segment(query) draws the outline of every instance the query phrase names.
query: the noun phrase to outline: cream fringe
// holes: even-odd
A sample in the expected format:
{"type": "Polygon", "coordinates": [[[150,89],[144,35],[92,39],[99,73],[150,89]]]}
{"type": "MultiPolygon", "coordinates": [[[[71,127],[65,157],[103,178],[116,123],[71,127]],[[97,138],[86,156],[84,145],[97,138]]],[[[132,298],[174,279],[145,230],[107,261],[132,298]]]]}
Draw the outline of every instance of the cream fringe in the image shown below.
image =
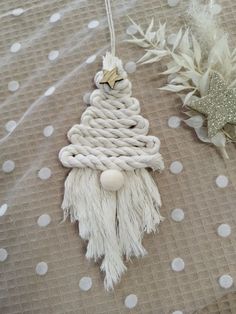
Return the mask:
{"type": "Polygon", "coordinates": [[[62,206],[64,213],[64,220],[69,215],[72,222],[79,221],[79,234],[83,239],[88,241],[86,257],[89,259],[93,258],[96,261],[101,258],[102,259],[101,269],[105,274],[104,286],[108,290],[113,289],[113,284],[118,283],[122,275],[126,270],[123,260],[123,254],[128,259],[132,256],[140,257],[146,255],[146,251],[142,244],[142,239],[144,232],[150,233],[157,230],[157,226],[163,219],[160,214],[159,209],[161,205],[160,195],[157,187],[153,179],[145,169],[140,169],[131,171],[123,172],[125,179],[125,185],[117,192],[110,192],[106,191],[101,187],[100,180],[101,171],[96,171],[88,168],[82,169],[73,168],[66,179],[64,198],[62,206]]]}

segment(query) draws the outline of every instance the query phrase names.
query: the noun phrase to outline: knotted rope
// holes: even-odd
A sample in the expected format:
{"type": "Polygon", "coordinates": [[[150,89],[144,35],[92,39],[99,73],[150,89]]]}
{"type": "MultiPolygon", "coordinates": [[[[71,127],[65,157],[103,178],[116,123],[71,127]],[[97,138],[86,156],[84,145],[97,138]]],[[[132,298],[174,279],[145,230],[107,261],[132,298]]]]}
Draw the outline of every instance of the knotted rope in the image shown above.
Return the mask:
{"type": "Polygon", "coordinates": [[[161,156],[159,153],[160,143],[159,138],[152,136],[148,136],[149,126],[148,120],[139,115],[140,111],[140,105],[136,98],[131,97],[132,87],[122,66],[121,61],[117,58],[107,54],[104,58],[103,67],[109,68],[117,66],[119,73],[124,79],[116,83],[114,89],[109,88],[107,84],[99,84],[102,77],[102,71],[98,72],[95,77],[95,83],[98,89],[93,92],[90,97],[90,102],[91,106],[86,109],[81,118],[81,123],[72,127],[68,134],[68,138],[72,144],[63,148],[60,153],[59,157],[64,166],[71,168],[75,167],[82,168],[90,168],[103,171],[108,169],[131,170],[151,167],[154,171],[155,170],[164,168],[161,156]]]}

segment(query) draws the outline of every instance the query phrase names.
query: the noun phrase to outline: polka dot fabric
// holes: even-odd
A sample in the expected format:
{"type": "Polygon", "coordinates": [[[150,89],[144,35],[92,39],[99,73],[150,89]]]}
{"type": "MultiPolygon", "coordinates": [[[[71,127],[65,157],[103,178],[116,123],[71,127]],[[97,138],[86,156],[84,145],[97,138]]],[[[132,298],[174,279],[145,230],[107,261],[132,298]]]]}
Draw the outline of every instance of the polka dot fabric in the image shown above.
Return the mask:
{"type": "MultiPolygon", "coordinates": [[[[112,1],[118,52],[126,67],[133,87],[133,95],[141,101],[142,114],[150,121],[151,133],[161,139],[161,151],[165,159],[166,169],[162,174],[153,173],[162,195],[163,206],[161,212],[166,218],[156,234],[145,237],[144,241],[149,254],[143,259],[133,261],[126,275],[113,293],[106,293],[103,288],[103,282],[97,265],[89,262],[84,256],[84,243],[79,239],[77,227],[61,222],[63,218],[61,208],[63,184],[67,171],[59,163],[57,157],[60,148],[67,144],[66,134],[72,125],[79,122],[80,116],[89,103],[90,92],[94,90],[93,79],[101,64],[103,54],[110,45],[104,1],[78,1],[72,0],[54,1],[26,0],[17,5],[14,0],[2,0],[0,4],[0,54],[1,58],[0,103],[0,142],[1,146],[0,163],[0,262],[1,311],[5,314],[22,313],[32,314],[45,313],[112,313],[116,314],[130,312],[140,314],[163,313],[231,313],[236,308],[235,285],[236,271],[235,267],[236,253],[235,215],[236,155],[234,146],[229,146],[230,160],[225,164],[213,148],[198,142],[192,132],[185,129],[178,108],[181,102],[173,95],[157,89],[164,81],[157,73],[162,69],[155,66],[142,67],[135,64],[142,54],[139,49],[122,41],[137,31],[128,20],[127,15],[140,24],[145,26],[154,14],[156,20],[166,20],[170,26],[170,35],[176,33],[187,0],[176,1],[160,0],[155,1],[141,0],[130,0],[112,1]]],[[[221,7],[215,6],[215,15],[222,9],[224,28],[236,37],[235,19],[236,9],[231,1],[221,0],[221,7]]],[[[175,35],[171,35],[168,40],[173,42],[175,35]]]]}

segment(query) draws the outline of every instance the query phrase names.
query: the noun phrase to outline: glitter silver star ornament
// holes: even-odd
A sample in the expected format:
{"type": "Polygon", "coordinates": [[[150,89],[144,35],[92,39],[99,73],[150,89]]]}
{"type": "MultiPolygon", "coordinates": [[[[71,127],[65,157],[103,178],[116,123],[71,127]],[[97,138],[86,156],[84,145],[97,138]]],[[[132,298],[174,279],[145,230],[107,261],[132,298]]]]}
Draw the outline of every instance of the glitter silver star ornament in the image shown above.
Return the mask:
{"type": "Polygon", "coordinates": [[[188,107],[203,114],[207,117],[208,129],[208,134],[209,138],[214,137],[227,123],[231,124],[236,125],[236,89],[229,88],[226,83],[218,73],[214,72],[212,74],[208,95],[198,100],[192,102],[188,107]]]}

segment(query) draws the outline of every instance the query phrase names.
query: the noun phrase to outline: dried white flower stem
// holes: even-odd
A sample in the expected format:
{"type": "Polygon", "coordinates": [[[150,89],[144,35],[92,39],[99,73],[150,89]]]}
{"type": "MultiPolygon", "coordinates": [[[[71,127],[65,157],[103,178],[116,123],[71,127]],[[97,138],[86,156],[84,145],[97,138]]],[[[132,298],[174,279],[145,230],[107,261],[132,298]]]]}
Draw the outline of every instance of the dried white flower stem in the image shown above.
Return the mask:
{"type": "MultiPolygon", "coordinates": [[[[208,5],[204,5],[196,0],[192,0],[188,10],[189,20],[189,26],[184,30],[180,28],[173,43],[169,45],[166,33],[166,24],[159,23],[159,27],[155,32],[153,29],[154,25],[153,18],[145,31],[131,19],[139,34],[139,36],[132,35],[132,39],[126,41],[135,44],[145,49],[145,54],[137,62],[143,64],[148,64],[161,61],[165,58],[167,65],[167,70],[161,73],[165,75],[171,75],[172,77],[168,84],[160,89],[177,93],[184,92],[184,97],[181,95],[184,107],[190,103],[195,97],[202,97],[206,95],[208,91],[211,71],[215,71],[219,72],[232,89],[236,84],[236,49],[231,51],[228,41],[228,35],[218,26],[217,19],[212,10],[214,2],[211,0],[208,5]]],[[[231,137],[220,131],[214,139],[209,139],[204,129],[200,130],[192,126],[195,130],[196,134],[201,141],[213,144],[219,149],[223,158],[229,158],[225,148],[225,144],[232,141],[231,137]]],[[[198,113],[189,111],[188,114],[194,120],[198,113]]],[[[202,115],[203,120],[207,120],[202,115]]]]}

